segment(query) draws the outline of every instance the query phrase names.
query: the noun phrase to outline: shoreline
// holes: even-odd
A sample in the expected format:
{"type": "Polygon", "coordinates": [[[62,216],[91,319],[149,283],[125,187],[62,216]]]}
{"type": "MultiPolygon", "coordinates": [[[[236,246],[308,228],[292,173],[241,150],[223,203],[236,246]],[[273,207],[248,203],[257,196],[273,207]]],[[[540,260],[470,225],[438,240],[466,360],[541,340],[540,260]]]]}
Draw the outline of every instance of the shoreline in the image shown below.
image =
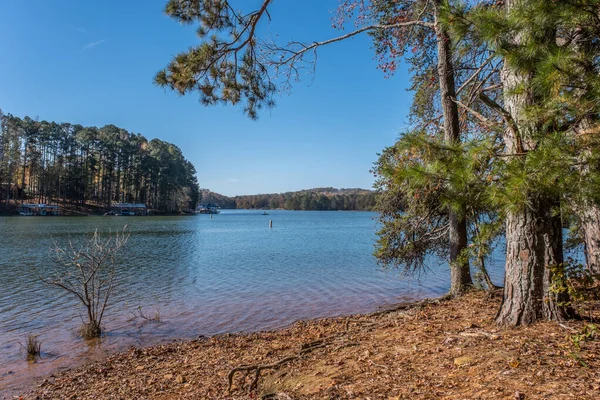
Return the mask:
{"type": "MultiPolygon", "coordinates": [[[[426,302],[436,301],[441,298],[418,298],[413,300],[405,300],[397,302],[383,302],[375,306],[373,311],[369,311],[362,313],[344,312],[340,314],[336,313],[329,315],[304,318],[279,324],[271,328],[253,330],[242,329],[204,335],[194,335],[163,337],[157,340],[134,340],[142,345],[123,344],[119,345],[114,343],[107,349],[103,349],[103,342],[91,345],[86,342],[96,342],[95,338],[89,341],[79,338],[75,339],[91,348],[96,348],[92,352],[86,351],[75,356],[67,354],[59,354],[42,352],[42,363],[20,360],[31,364],[37,364],[36,368],[42,369],[22,377],[23,371],[14,372],[13,369],[8,369],[0,378],[0,400],[16,398],[21,396],[27,386],[36,386],[41,382],[63,372],[83,367],[93,363],[101,363],[132,348],[152,348],[173,343],[184,343],[197,340],[197,337],[210,338],[251,335],[269,332],[276,332],[288,329],[299,323],[313,322],[317,323],[322,320],[329,319],[348,318],[354,316],[369,316],[414,306],[426,302]]],[[[109,330],[106,334],[110,336],[113,331],[109,330]]]]}
{"type": "MultiPolygon", "coordinates": [[[[526,398],[596,398],[600,392],[600,344],[598,340],[585,342],[581,350],[576,350],[567,336],[583,327],[584,321],[574,321],[562,325],[549,322],[513,329],[498,328],[493,319],[500,299],[481,292],[473,292],[458,300],[425,300],[407,304],[400,304],[367,314],[299,321],[286,328],[252,333],[226,334],[148,347],[137,348],[111,355],[104,359],[49,376],[22,395],[26,398],[112,397],[127,398],[272,398],[363,398],[368,395],[379,398],[516,398],[517,394],[526,398]],[[242,365],[260,366],[259,379],[255,381],[255,371],[248,367],[237,370],[242,365]]],[[[600,317],[600,306],[595,304],[595,315],[600,317]]]]}

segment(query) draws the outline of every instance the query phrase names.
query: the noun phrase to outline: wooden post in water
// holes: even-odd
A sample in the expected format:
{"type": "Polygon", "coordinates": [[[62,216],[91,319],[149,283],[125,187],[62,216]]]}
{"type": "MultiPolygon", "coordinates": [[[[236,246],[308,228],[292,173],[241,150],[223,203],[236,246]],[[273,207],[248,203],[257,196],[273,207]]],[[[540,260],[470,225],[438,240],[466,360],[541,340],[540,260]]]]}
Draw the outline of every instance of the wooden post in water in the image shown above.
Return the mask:
{"type": "Polygon", "coordinates": [[[211,213],[210,218],[212,221],[212,215],[211,213]]]}
{"type": "Polygon", "coordinates": [[[269,220],[269,228],[272,228],[273,222],[272,224],[272,220],[269,220]]]}

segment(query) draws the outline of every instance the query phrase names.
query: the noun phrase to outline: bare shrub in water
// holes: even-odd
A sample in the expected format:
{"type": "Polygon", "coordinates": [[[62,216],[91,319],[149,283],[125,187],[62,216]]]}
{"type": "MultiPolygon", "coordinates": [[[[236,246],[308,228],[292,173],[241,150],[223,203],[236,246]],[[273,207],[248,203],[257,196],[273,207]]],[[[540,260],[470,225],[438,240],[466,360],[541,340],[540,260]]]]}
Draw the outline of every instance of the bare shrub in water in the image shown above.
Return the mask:
{"type": "Polygon", "coordinates": [[[39,278],[46,284],[62,289],[64,293],[74,295],[84,306],[87,313],[87,321],[81,317],[84,321],[79,330],[80,335],[86,339],[98,337],[102,334],[102,320],[111,295],[115,286],[116,270],[118,263],[118,255],[128,241],[129,234],[125,232],[126,225],[121,232],[114,235],[111,233],[105,238],[96,230],[92,236],[77,245],[70,241],[67,247],[61,248],[57,244],[53,250],[55,267],[52,276],[39,278]]]}
{"type": "Polygon", "coordinates": [[[25,350],[27,354],[27,359],[31,360],[35,360],[41,353],[41,341],[39,341],[37,335],[30,334],[28,335],[24,345],[19,343],[25,350]]]}

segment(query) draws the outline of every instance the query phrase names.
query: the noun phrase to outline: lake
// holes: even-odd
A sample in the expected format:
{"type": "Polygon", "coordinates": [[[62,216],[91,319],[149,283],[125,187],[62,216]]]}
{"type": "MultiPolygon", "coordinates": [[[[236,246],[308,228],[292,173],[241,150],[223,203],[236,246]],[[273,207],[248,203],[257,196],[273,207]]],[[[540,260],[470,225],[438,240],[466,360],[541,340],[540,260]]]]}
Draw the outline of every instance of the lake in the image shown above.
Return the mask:
{"type": "MultiPolygon", "coordinates": [[[[224,210],[221,214],[177,217],[0,217],[0,395],[23,389],[37,377],[132,346],[150,345],[173,339],[186,339],[227,332],[267,330],[286,326],[297,320],[369,312],[388,305],[442,295],[448,290],[449,272],[446,263],[431,261],[430,271],[419,279],[403,279],[397,271],[383,271],[372,255],[376,238],[377,214],[368,212],[270,211],[267,217],[262,211],[224,210]],[[76,241],[97,229],[103,233],[121,230],[126,223],[131,236],[118,271],[119,281],[104,321],[107,334],[102,340],[86,342],[76,336],[83,310],[74,297],[41,283],[37,275],[47,275],[54,269],[50,248],[76,241]],[[43,357],[36,363],[27,362],[20,345],[28,334],[40,335],[43,357]],[[160,311],[161,323],[150,322],[135,315],[140,304],[149,317],[160,311]]],[[[493,260],[489,270],[496,284],[502,281],[503,259],[500,255],[493,260]]]]}

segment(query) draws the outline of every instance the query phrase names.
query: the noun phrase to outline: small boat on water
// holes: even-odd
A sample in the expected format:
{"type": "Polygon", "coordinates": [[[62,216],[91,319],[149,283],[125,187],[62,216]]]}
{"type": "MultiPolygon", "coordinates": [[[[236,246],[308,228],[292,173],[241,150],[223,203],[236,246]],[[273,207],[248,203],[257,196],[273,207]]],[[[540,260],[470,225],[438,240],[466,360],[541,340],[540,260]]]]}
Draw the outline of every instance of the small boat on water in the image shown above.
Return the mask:
{"type": "Polygon", "coordinates": [[[263,212],[262,216],[263,215],[270,215],[266,212],[267,211],[263,212]]]}
{"type": "Polygon", "coordinates": [[[200,204],[197,209],[196,212],[198,214],[219,214],[220,212],[217,207],[216,205],[208,204],[200,204]]]}
{"type": "Polygon", "coordinates": [[[143,216],[148,215],[147,206],[142,203],[116,203],[111,205],[108,215],[127,216],[143,216]]]}

